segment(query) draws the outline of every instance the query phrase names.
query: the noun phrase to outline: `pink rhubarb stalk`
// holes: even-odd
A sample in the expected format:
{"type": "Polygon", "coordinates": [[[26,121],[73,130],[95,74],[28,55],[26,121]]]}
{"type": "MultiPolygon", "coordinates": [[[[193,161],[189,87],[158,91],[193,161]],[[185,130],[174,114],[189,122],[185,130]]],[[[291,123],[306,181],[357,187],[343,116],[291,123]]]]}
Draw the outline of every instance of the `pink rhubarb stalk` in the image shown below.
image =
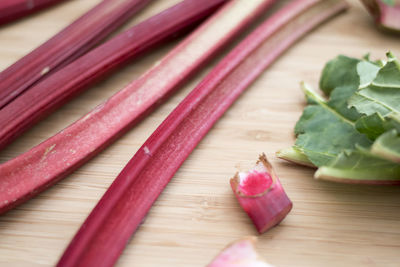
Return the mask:
{"type": "Polygon", "coordinates": [[[400,0],[361,0],[367,8],[371,15],[374,17],[376,24],[388,30],[393,31],[400,33],[400,0]],[[393,4],[389,4],[390,1],[393,4]]]}
{"type": "Polygon", "coordinates": [[[37,194],[57,181],[63,178],[94,156],[128,130],[179,87],[185,80],[193,74],[210,58],[244,29],[270,6],[274,0],[253,0],[249,3],[239,0],[228,3],[218,12],[203,24],[150,70],[81,119],[64,130],[31,150],[4,164],[0,165],[0,213],[4,212],[37,194]]]}
{"type": "Polygon", "coordinates": [[[225,0],[185,0],[180,3],[141,23],[124,32],[79,58],[34,86],[3,108],[0,113],[0,149],[8,144],[30,127],[85,89],[90,85],[133,58],[137,57],[146,50],[170,38],[176,34],[197,23],[216,10],[225,0]]]}
{"type": "Polygon", "coordinates": [[[66,0],[0,0],[0,25],[11,22],[27,15],[31,14],[55,4],[66,0]]]}
{"type": "MultiPolygon", "coordinates": [[[[148,3],[151,0],[124,0],[120,1],[108,0],[104,0],[63,30],[34,50],[0,73],[0,110],[18,96],[39,81],[47,77],[53,72],[84,54],[106,37],[125,22],[148,3]]],[[[13,2],[15,6],[19,5],[30,6],[36,6],[42,2],[57,2],[55,1],[15,0],[2,0],[0,3],[0,13],[2,5],[13,2]]],[[[1,23],[1,14],[0,16],[0,25],[1,23]]]]}
{"type": "Polygon", "coordinates": [[[260,234],[265,232],[282,221],[290,211],[292,208],[292,203],[286,194],[278,178],[271,165],[264,154],[262,154],[259,159],[254,168],[247,173],[239,172],[230,181],[231,186],[234,193],[240,204],[253,222],[260,234]]]}
{"type": "Polygon", "coordinates": [[[237,241],[231,244],[222,251],[207,267],[273,267],[260,258],[255,248],[255,244],[257,241],[257,237],[247,237],[237,241]]]}
{"type": "Polygon", "coordinates": [[[339,0],[297,0],[292,2],[261,25],[220,62],[211,72],[178,106],[156,130],[138,151],[112,184],[86,220],[70,244],[59,262],[57,266],[112,266],[117,260],[132,235],[136,230],[153,204],[180,166],[195,147],[227,109],[252,82],[286,50],[296,41],[322,22],[346,8],[347,4],[339,0]]]}

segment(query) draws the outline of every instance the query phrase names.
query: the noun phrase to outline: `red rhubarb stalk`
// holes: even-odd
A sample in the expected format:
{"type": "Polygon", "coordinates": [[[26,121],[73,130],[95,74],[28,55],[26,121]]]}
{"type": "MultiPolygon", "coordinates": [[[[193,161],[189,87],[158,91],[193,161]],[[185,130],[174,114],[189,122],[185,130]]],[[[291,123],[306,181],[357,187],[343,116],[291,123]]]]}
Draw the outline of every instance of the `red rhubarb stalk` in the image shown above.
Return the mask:
{"type": "Polygon", "coordinates": [[[400,0],[361,0],[367,8],[370,13],[374,18],[377,25],[387,30],[394,32],[400,33],[400,0]]]}
{"type": "Polygon", "coordinates": [[[170,38],[177,33],[187,29],[200,21],[210,14],[226,0],[207,0],[203,1],[193,0],[184,0],[178,4],[143,22],[135,26],[79,58],[34,86],[3,108],[0,113],[0,149],[5,146],[41,119],[84,90],[90,85],[125,63],[129,60],[136,57],[150,48],[170,38]]]}
{"type": "Polygon", "coordinates": [[[339,0],[297,0],[292,2],[261,25],[220,62],[213,70],[178,106],[157,129],[138,151],[112,184],[86,220],[74,238],[59,262],[59,266],[112,266],[117,260],[130,238],[142,221],[154,202],[187,157],[214,124],[237,98],[256,78],[268,66],[297,40],[322,22],[346,8],[346,4],[339,0]]]}
{"type": "Polygon", "coordinates": [[[231,186],[234,193],[240,204],[253,222],[260,234],[265,232],[282,221],[290,211],[292,208],[292,203],[286,194],[278,178],[271,165],[264,154],[262,154],[259,159],[254,168],[247,173],[239,172],[230,181],[231,186]]]}
{"type": "Polygon", "coordinates": [[[0,165],[0,214],[30,198],[69,174],[98,153],[121,135],[128,130],[179,87],[187,78],[193,74],[209,59],[235,36],[268,8],[274,0],[254,0],[249,3],[242,1],[231,1],[187,38],[149,71],[82,118],[64,130],[31,150],[4,164],[0,165]]]}
{"type": "MultiPolygon", "coordinates": [[[[0,73],[0,109],[4,107],[19,95],[41,80],[47,77],[53,72],[84,54],[88,51],[125,22],[148,3],[151,0],[124,0],[120,1],[108,0],[104,0],[70,25],[40,46],[0,73]]],[[[5,1],[10,2],[14,1],[22,3],[26,6],[41,1],[14,0],[5,1]]],[[[0,0],[0,9],[3,4],[0,0]]]]}
{"type": "Polygon", "coordinates": [[[222,251],[207,267],[272,267],[272,266],[263,261],[259,256],[255,248],[255,244],[257,241],[257,237],[246,237],[231,244],[222,251]]]}
{"type": "Polygon", "coordinates": [[[10,22],[25,16],[31,14],[55,4],[65,0],[0,0],[0,25],[10,22]]]}

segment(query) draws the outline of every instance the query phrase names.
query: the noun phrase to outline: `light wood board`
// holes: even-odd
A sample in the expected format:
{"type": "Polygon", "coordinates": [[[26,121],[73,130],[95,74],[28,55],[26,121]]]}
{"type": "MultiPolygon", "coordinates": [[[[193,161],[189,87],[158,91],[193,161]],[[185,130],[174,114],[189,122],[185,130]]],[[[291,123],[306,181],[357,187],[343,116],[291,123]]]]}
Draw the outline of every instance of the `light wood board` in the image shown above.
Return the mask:
{"type": "MultiPolygon", "coordinates": [[[[370,51],[373,58],[382,58],[389,49],[400,57],[400,38],[385,35],[376,30],[365,10],[354,0],[351,10],[321,27],[301,41],[281,58],[250,87],[215,126],[185,162],[154,206],[146,220],[131,240],[119,262],[118,266],[204,266],[229,242],[247,235],[256,235],[255,229],[234,198],[228,182],[238,167],[245,169],[253,164],[259,153],[264,152],[269,156],[289,196],[294,203],[294,208],[282,224],[260,237],[259,252],[270,263],[277,266],[400,266],[400,187],[353,186],[317,181],[312,178],[313,170],[284,162],[273,156],[276,150],[290,146],[294,141],[293,128],[305,104],[299,85],[303,79],[316,87],[323,64],[340,53],[359,58],[370,51]]],[[[86,217],[113,180],[140,146],[177,104],[216,63],[216,58],[181,90],[141,123],[122,138],[80,169],[31,201],[0,217],[0,266],[49,266],[54,265],[86,217]]],[[[164,46],[132,63],[109,78],[95,86],[36,126],[0,153],[0,161],[3,162],[25,151],[67,126],[142,73],[167,52],[176,42],[164,46]]],[[[71,0],[19,22],[0,28],[0,70],[5,68],[68,24],[101,0],[71,0]]],[[[177,0],[155,0],[152,4],[132,20],[130,26],[179,1],[177,0]]]]}

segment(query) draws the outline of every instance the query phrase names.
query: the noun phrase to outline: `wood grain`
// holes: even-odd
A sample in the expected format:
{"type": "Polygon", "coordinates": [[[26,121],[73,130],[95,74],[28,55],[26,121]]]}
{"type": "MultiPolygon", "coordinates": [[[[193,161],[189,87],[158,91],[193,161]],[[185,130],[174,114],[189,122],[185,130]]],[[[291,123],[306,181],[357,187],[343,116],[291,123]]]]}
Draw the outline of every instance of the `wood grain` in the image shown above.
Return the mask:
{"type": "MultiPolygon", "coordinates": [[[[228,243],[245,235],[256,235],[256,231],[234,198],[228,183],[237,168],[245,169],[253,164],[259,153],[265,152],[272,161],[295,207],[282,224],[260,237],[259,253],[275,266],[400,266],[398,255],[400,247],[400,187],[351,186],[312,180],[312,169],[292,165],[275,158],[274,151],[289,146],[294,142],[293,128],[305,104],[298,82],[304,80],[316,86],[324,63],[340,53],[358,57],[370,52],[373,58],[382,58],[389,49],[400,56],[399,39],[376,31],[364,9],[354,0],[351,10],[318,29],[300,42],[259,78],[256,82],[222,118],[184,164],[152,209],[146,220],[129,244],[119,262],[118,266],[204,266],[228,243]]],[[[217,58],[181,90],[149,117],[104,152],[64,180],[31,201],[0,217],[0,266],[51,266],[55,263],[83,221],[116,176],[139,147],[177,104],[196,84],[218,60],[217,58]]],[[[170,43],[129,65],[111,77],[98,84],[39,124],[0,153],[0,161],[3,162],[21,153],[65,127],[138,76],[167,52],[175,43],[170,43]]],[[[100,0],[71,0],[33,16],[0,29],[0,71],[67,25],[100,0]]],[[[132,25],[173,4],[179,0],[156,0],[126,26],[132,25]]]]}

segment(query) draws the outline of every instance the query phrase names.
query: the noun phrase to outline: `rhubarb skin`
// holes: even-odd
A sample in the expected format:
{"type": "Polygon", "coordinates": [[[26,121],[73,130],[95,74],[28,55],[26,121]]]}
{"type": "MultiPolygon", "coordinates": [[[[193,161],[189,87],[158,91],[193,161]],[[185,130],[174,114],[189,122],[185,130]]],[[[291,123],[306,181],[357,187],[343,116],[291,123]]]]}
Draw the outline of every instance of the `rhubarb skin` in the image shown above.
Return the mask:
{"type": "Polygon", "coordinates": [[[239,172],[230,181],[232,189],[237,199],[242,207],[251,219],[259,232],[261,234],[280,223],[292,209],[292,203],[286,194],[278,178],[271,165],[263,153],[253,169],[247,173],[239,172]]]}
{"type": "Polygon", "coordinates": [[[394,1],[394,5],[390,5],[381,0],[362,0],[362,1],[372,16],[374,17],[376,24],[386,30],[400,34],[400,4],[398,1],[394,1]]]}
{"type": "Polygon", "coordinates": [[[260,259],[260,258],[255,248],[255,244],[257,241],[257,237],[246,237],[231,244],[224,249],[207,267],[273,267],[273,266],[260,259]]]}
{"type": "Polygon", "coordinates": [[[7,0],[0,0],[0,25],[8,23],[36,12],[66,0],[7,0]]]}
{"type": "Polygon", "coordinates": [[[132,235],[140,225],[153,204],[184,161],[196,146],[223,114],[249,85],[288,48],[307,33],[323,22],[347,8],[347,4],[339,0],[295,0],[267,20],[261,25],[226,56],[205,78],[176,108],[157,129],[136,153],[109,188],[78,231],[60,260],[57,266],[112,266],[116,261],[132,235]]]}
{"type": "Polygon", "coordinates": [[[131,128],[148,114],[158,105],[176,90],[191,76],[227,44],[270,6],[275,1],[271,0],[254,0],[249,4],[240,1],[231,1],[204,23],[182,42],[149,70],[136,80],[76,122],[31,150],[6,163],[0,165],[0,214],[29,199],[63,178],[93,157],[131,128]]]}
{"type": "MultiPolygon", "coordinates": [[[[44,79],[59,69],[78,58],[90,50],[96,45],[149,3],[152,0],[124,0],[118,1],[108,0],[104,0],[71,24],[44,43],[0,73],[0,110],[21,94],[30,88],[39,81],[44,79]]],[[[35,3],[36,8],[41,1],[13,0],[0,0],[0,7],[6,3],[13,3],[13,6],[20,2],[27,6],[27,2],[35,3]]],[[[54,89],[49,87],[48,92],[54,89]]],[[[30,105],[35,102],[31,100],[30,105]]]]}
{"type": "Polygon", "coordinates": [[[69,64],[35,85],[15,99],[1,110],[0,115],[0,150],[36,123],[86,89],[95,82],[104,77],[112,71],[147,51],[154,46],[174,37],[203,20],[223,4],[227,0],[209,0],[205,1],[191,0],[185,0],[122,33],[69,64]]]}

